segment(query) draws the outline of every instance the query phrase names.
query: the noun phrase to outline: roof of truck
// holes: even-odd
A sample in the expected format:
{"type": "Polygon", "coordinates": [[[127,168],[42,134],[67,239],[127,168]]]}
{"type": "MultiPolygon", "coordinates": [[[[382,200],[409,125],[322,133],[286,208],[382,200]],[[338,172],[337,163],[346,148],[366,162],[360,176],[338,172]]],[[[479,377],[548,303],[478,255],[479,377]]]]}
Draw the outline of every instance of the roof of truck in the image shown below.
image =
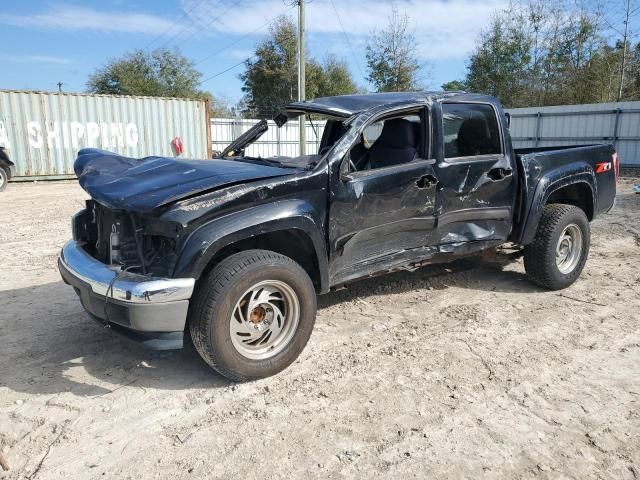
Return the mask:
{"type": "Polygon", "coordinates": [[[373,108],[386,105],[432,101],[447,98],[454,98],[458,100],[480,100],[484,101],[493,100],[493,97],[459,91],[421,91],[417,92],[392,92],[324,97],[317,98],[302,102],[296,102],[286,105],[285,110],[294,111],[298,109],[309,111],[323,111],[332,112],[337,116],[349,116],[373,108]]]}

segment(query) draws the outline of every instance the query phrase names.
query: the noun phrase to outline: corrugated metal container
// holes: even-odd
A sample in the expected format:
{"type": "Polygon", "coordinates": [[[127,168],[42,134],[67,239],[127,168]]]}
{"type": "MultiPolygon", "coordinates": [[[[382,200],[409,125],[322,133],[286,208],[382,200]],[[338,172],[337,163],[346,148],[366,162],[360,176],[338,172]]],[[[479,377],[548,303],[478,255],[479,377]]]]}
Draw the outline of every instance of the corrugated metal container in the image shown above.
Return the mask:
{"type": "Polygon", "coordinates": [[[176,137],[180,137],[184,146],[182,158],[209,158],[211,140],[209,126],[209,110],[206,101],[171,98],[56,93],[18,91],[0,91],[0,145],[6,148],[17,167],[17,179],[58,178],[73,175],[73,165],[78,149],[86,147],[96,147],[132,157],[143,157],[152,155],[175,156],[171,141],[176,137]]]}
{"type": "Polygon", "coordinates": [[[580,145],[598,143],[613,143],[619,154],[622,166],[629,167],[640,167],[640,102],[622,102],[614,103],[571,105],[509,109],[512,119],[510,130],[514,146],[518,148],[560,145],[580,145]]]}
{"type": "MultiPolygon", "coordinates": [[[[275,156],[287,156],[294,157],[299,155],[299,121],[289,121],[279,129],[274,121],[268,121],[268,129],[258,141],[248,147],[245,153],[249,156],[260,156],[264,157],[275,156]]],[[[216,118],[211,120],[213,150],[221,151],[243,133],[260,121],[253,119],[238,119],[216,118]]],[[[326,121],[311,121],[307,120],[305,124],[306,130],[306,154],[317,153],[326,121]]]]}

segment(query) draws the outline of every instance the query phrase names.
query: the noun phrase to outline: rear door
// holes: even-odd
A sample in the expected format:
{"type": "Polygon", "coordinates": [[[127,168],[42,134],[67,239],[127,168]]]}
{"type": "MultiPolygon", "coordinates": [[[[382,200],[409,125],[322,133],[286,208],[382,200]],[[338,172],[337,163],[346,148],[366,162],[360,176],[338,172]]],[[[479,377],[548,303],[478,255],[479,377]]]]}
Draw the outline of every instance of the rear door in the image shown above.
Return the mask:
{"type": "Polygon", "coordinates": [[[510,142],[506,141],[503,131],[507,125],[498,115],[498,109],[490,103],[472,102],[443,102],[439,113],[443,138],[435,171],[439,181],[436,201],[436,210],[438,219],[437,234],[437,244],[442,245],[481,241],[505,241],[510,233],[516,196],[517,180],[510,142]]]}

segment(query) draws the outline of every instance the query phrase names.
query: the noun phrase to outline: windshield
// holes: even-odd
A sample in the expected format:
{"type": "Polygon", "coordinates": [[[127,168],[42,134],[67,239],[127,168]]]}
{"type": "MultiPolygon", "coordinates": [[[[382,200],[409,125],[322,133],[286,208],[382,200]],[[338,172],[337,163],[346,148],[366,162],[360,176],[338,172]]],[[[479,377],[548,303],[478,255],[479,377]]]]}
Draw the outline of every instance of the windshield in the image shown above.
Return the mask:
{"type": "Polygon", "coordinates": [[[267,121],[263,120],[238,119],[226,121],[214,126],[215,131],[214,138],[218,141],[214,142],[214,149],[221,151],[218,156],[240,161],[257,162],[295,168],[307,168],[316,164],[346,132],[348,127],[344,122],[344,118],[314,113],[305,117],[305,155],[300,155],[299,130],[299,114],[291,115],[282,121],[282,117],[267,121]]]}

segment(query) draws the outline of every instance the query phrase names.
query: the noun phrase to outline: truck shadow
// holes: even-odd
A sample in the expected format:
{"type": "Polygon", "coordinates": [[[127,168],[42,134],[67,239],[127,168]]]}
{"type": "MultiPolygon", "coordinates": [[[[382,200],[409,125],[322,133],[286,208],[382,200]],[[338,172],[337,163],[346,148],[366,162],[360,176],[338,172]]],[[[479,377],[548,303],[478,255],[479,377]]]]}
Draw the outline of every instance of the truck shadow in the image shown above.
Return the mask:
{"type": "MultiPolygon", "coordinates": [[[[93,322],[82,308],[74,292],[60,281],[37,286],[0,292],[0,343],[3,351],[0,372],[0,385],[15,391],[39,394],[52,394],[68,392],[78,396],[92,397],[105,395],[124,386],[133,385],[138,387],[166,390],[225,388],[232,384],[204,364],[188,339],[184,350],[165,352],[152,352],[93,322]]],[[[331,292],[319,297],[318,305],[321,310],[335,304],[369,296],[400,293],[421,289],[441,290],[453,287],[515,293],[543,292],[527,281],[523,273],[502,270],[503,263],[464,259],[449,264],[428,266],[412,272],[400,272],[353,283],[346,289],[331,292]]]]}
{"type": "Polygon", "coordinates": [[[91,397],[105,395],[123,386],[132,385],[143,388],[178,390],[190,388],[223,388],[232,384],[208,367],[189,343],[182,351],[152,352],[100,326],[85,313],[72,289],[61,281],[25,288],[0,292],[0,343],[2,347],[2,365],[0,369],[0,385],[15,391],[42,394],[70,392],[75,395],[91,397]]]}

